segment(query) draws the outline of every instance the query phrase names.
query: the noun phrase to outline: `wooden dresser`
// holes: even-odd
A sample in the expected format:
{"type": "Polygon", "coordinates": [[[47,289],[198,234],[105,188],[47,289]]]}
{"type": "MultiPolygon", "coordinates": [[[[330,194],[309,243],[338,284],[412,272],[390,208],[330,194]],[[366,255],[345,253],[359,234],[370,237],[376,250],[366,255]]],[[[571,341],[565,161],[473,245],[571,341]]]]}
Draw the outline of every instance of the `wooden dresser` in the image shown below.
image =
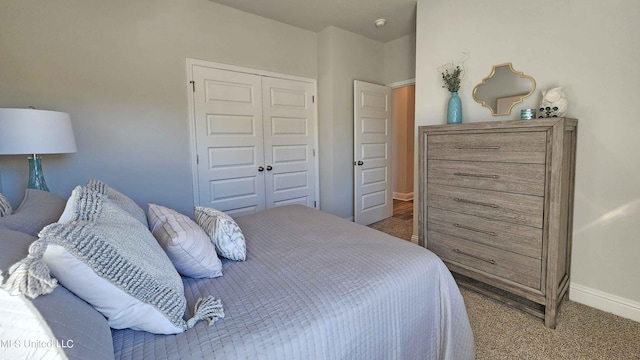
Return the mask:
{"type": "Polygon", "coordinates": [[[419,242],[441,257],[453,273],[462,275],[459,279],[460,283],[542,318],[546,326],[555,329],[557,308],[569,288],[571,249],[577,120],[565,118],[505,121],[419,127],[419,242]]]}

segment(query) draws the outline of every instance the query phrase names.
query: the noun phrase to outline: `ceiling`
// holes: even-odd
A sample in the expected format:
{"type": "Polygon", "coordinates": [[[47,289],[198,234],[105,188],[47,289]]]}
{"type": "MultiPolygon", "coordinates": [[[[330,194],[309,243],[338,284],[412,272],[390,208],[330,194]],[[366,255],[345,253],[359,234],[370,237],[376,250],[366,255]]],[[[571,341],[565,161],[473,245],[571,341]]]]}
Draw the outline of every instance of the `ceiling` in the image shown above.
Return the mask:
{"type": "Polygon", "coordinates": [[[316,33],[331,25],[384,43],[415,32],[416,6],[417,0],[210,0],[223,5],[312,31],[316,33]],[[380,29],[375,26],[374,21],[380,18],[388,19],[386,25],[380,29]]]}

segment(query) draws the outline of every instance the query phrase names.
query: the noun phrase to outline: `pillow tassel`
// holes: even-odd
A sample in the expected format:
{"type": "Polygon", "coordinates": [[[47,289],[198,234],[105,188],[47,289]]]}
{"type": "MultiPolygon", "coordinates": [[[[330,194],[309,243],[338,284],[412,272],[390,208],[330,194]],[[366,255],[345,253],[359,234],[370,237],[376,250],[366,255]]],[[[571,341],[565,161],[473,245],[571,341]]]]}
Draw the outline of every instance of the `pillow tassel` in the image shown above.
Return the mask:
{"type": "Polygon", "coordinates": [[[192,328],[195,324],[201,320],[207,320],[209,326],[219,319],[224,318],[224,312],[222,304],[220,299],[214,299],[211,295],[203,298],[199,298],[196,302],[194,312],[194,316],[186,322],[186,329],[192,328]]]}
{"type": "Polygon", "coordinates": [[[34,299],[41,295],[51,293],[57,285],[57,280],[51,277],[49,269],[42,259],[44,253],[47,247],[47,243],[41,240],[37,240],[30,245],[29,249],[29,253],[26,258],[11,266],[7,280],[3,287],[8,292],[13,295],[20,293],[32,299],[34,299]]]}

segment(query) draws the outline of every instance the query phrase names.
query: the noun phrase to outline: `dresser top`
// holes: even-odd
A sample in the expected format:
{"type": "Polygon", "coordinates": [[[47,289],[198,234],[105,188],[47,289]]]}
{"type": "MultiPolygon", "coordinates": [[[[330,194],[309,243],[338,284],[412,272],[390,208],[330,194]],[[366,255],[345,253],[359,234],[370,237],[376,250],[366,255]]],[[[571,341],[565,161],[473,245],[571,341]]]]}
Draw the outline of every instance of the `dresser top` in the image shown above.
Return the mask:
{"type": "Polygon", "coordinates": [[[493,121],[479,122],[458,124],[432,125],[419,126],[419,132],[453,132],[471,130],[485,130],[498,129],[502,130],[509,129],[524,129],[547,128],[564,123],[564,126],[569,126],[573,127],[577,126],[578,119],[566,118],[546,118],[542,119],[520,120],[493,121]]]}

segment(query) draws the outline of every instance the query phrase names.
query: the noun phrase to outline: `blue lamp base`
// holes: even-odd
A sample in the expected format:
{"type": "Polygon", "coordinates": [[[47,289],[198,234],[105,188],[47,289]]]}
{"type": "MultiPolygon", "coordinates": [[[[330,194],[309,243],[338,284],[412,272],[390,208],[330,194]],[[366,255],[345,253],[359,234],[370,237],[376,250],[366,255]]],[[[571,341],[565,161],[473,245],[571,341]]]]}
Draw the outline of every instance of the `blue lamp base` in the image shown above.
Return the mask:
{"type": "Polygon", "coordinates": [[[41,158],[34,154],[33,156],[28,158],[29,166],[29,171],[28,188],[46,191],[50,191],[48,187],[44,178],[41,163],[41,158]]]}

